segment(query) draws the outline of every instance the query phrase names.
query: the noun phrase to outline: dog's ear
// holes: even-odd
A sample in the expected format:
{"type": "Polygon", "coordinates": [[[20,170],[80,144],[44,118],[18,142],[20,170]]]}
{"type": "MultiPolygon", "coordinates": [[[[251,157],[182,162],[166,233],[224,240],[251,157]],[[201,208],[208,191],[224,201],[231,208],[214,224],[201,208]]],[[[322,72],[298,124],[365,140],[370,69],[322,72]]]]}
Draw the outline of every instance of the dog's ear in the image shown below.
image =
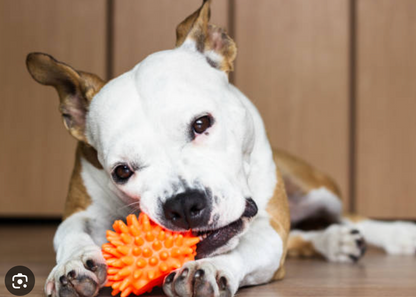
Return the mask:
{"type": "Polygon", "coordinates": [[[71,135],[80,141],[87,142],[85,134],[85,129],[86,115],[88,111],[90,102],[95,94],[104,86],[105,82],[97,76],[86,72],[78,71],[67,65],[54,59],[52,56],[41,53],[31,53],[27,56],[26,63],[29,72],[34,79],[41,84],[52,86],[57,90],[60,100],[59,109],[62,115],[63,123],[71,135]]]}
{"type": "Polygon", "coordinates": [[[227,73],[233,70],[233,62],[236,58],[237,50],[235,42],[226,34],[225,30],[209,23],[210,15],[210,4],[211,0],[204,0],[202,5],[199,9],[189,16],[181,23],[176,27],[176,37],[177,35],[176,46],[178,47],[189,41],[190,42],[195,45],[196,49],[205,55],[209,64],[214,67],[226,72],[227,73]]]}

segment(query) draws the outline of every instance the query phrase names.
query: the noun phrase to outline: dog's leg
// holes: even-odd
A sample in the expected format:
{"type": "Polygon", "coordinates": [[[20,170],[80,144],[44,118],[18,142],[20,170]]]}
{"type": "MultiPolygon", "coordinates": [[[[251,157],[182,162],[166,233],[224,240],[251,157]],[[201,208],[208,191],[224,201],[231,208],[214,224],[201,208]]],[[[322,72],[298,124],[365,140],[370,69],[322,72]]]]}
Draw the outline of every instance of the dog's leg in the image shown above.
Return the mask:
{"type": "Polygon", "coordinates": [[[344,218],[345,222],[357,229],[363,234],[366,241],[370,244],[383,249],[389,254],[402,255],[415,255],[416,251],[416,223],[400,221],[390,222],[379,221],[363,218],[359,218],[349,215],[344,218]]]}
{"type": "Polygon", "coordinates": [[[332,262],[343,262],[345,263],[358,261],[364,254],[366,249],[366,244],[359,230],[358,230],[346,225],[334,224],[324,230],[316,231],[308,231],[294,230],[290,232],[288,247],[288,256],[294,256],[309,257],[311,256],[320,255],[332,262]]]}
{"type": "Polygon", "coordinates": [[[281,262],[281,259],[284,253],[284,244],[279,234],[271,227],[268,216],[264,214],[258,217],[252,222],[248,231],[242,237],[238,246],[229,253],[186,263],[183,267],[173,272],[165,278],[164,287],[165,293],[170,296],[233,296],[239,287],[249,285],[254,285],[268,282],[272,279],[281,262]]]}
{"type": "MultiPolygon", "coordinates": [[[[86,209],[91,203],[91,199],[85,187],[85,181],[81,174],[81,159],[97,169],[96,174],[89,176],[95,176],[103,172],[102,167],[97,157],[97,152],[88,144],[87,137],[85,133],[86,113],[89,109],[89,105],[95,95],[106,83],[96,75],[81,71],[77,71],[68,65],[60,62],[46,54],[32,53],[27,56],[26,62],[29,72],[36,81],[44,85],[53,86],[58,92],[60,100],[59,108],[66,128],[73,137],[78,140],[77,155],[66,203],[64,215],[65,219],[58,228],[54,240],[54,244],[57,255],[57,264],[51,272],[45,285],[45,291],[48,296],[93,296],[97,294],[99,287],[106,281],[106,266],[99,247],[94,242],[89,233],[90,216],[86,209]]],[[[107,201],[105,195],[97,195],[103,201],[107,201]]],[[[100,188],[98,184],[91,187],[95,189],[100,188]]],[[[100,214],[104,215],[102,209],[100,214]]]]}
{"type": "Polygon", "coordinates": [[[354,262],[364,255],[366,245],[362,235],[357,229],[352,226],[340,225],[342,211],[340,197],[341,197],[339,189],[337,185],[331,178],[305,162],[285,152],[278,150],[274,150],[275,161],[282,172],[285,185],[289,200],[292,227],[296,230],[291,231],[288,242],[288,256],[301,256],[306,257],[320,255],[333,262],[354,262]]]}
{"type": "MultiPolygon", "coordinates": [[[[310,222],[324,224],[344,222],[351,229],[359,230],[367,243],[382,248],[389,254],[416,254],[416,224],[408,222],[382,222],[355,215],[348,215],[341,217],[340,198],[340,193],[335,182],[329,177],[303,161],[283,151],[275,150],[275,161],[283,174],[291,208],[291,221],[294,228],[313,227],[310,222]]],[[[322,254],[329,260],[336,261],[333,257],[329,257],[331,250],[324,239],[331,233],[341,233],[340,229],[345,228],[339,225],[332,230],[311,232],[298,231],[292,232],[289,241],[289,255],[307,256],[317,254],[322,254]],[[316,248],[316,241],[321,242],[320,250],[316,248]],[[317,238],[314,243],[310,238],[317,238]]]]}
{"type": "Polygon", "coordinates": [[[59,227],[55,235],[54,242],[54,246],[57,253],[57,264],[53,269],[49,275],[45,285],[45,292],[47,296],[94,296],[98,294],[98,290],[106,283],[106,265],[99,246],[95,244],[89,233],[90,218],[85,210],[74,214],[67,218],[59,227]]]}

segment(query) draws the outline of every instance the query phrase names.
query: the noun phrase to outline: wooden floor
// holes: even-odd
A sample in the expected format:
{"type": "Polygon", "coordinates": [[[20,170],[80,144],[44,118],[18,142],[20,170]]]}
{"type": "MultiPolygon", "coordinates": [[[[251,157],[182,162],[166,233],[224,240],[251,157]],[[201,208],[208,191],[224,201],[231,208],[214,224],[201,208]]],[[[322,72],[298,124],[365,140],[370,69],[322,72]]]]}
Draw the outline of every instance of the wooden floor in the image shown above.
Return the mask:
{"type": "MultiPolygon", "coordinates": [[[[283,296],[335,296],[339,297],[346,296],[375,296],[379,297],[390,296],[398,297],[409,296],[416,296],[416,257],[404,257],[388,256],[375,249],[369,251],[365,258],[356,265],[340,264],[330,264],[318,259],[306,260],[289,259],[287,263],[287,277],[282,281],[260,286],[242,289],[238,293],[238,297],[283,296]]],[[[54,254],[52,246],[52,239],[57,225],[19,225],[1,224],[0,229],[0,296],[11,296],[4,285],[4,276],[11,267],[18,265],[28,266],[34,272],[36,279],[36,286],[29,296],[43,296],[42,289],[48,273],[54,265],[54,254]]],[[[110,291],[104,290],[99,296],[110,296],[110,291]]],[[[161,295],[161,290],[151,295],[156,296],[161,295]]]]}

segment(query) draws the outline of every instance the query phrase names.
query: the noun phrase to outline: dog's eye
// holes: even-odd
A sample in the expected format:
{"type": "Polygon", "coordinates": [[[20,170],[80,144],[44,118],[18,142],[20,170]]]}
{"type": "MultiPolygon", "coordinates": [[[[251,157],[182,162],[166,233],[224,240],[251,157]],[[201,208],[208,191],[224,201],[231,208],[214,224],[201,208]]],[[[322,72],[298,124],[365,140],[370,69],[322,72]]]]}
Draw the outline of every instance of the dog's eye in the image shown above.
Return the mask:
{"type": "Polygon", "coordinates": [[[204,116],[195,120],[192,127],[194,132],[198,134],[202,134],[203,133],[210,127],[211,127],[211,118],[208,116],[204,116]]]}
{"type": "Polygon", "coordinates": [[[113,172],[113,178],[117,183],[121,183],[125,182],[133,175],[133,171],[126,165],[125,164],[117,166],[113,172]]]}

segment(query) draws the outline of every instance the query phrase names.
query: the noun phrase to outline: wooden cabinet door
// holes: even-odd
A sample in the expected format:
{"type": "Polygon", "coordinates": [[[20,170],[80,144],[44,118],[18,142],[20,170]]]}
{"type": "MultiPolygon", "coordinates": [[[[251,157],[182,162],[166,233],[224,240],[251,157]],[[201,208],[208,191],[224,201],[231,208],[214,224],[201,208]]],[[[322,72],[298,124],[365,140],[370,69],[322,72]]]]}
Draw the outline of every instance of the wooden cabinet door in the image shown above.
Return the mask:
{"type": "MultiPolygon", "coordinates": [[[[178,0],[174,1],[166,0],[161,1],[147,0],[139,1],[115,1],[114,6],[114,39],[113,49],[114,53],[113,68],[115,76],[120,74],[132,68],[147,56],[157,51],[175,48],[176,33],[175,30],[177,25],[193,12],[201,5],[202,1],[188,0],[178,0]]],[[[225,28],[228,24],[229,7],[228,0],[216,0],[212,2],[211,19],[213,23],[225,28]]]]}
{"type": "Polygon", "coordinates": [[[56,217],[62,213],[75,153],[75,141],[65,130],[58,111],[58,99],[56,91],[50,87],[41,86],[32,79],[26,69],[25,60],[27,53],[35,51],[48,53],[76,68],[94,72],[103,77],[106,70],[106,5],[105,1],[68,1],[46,0],[29,1],[19,0],[1,0],[0,5],[0,57],[1,61],[0,74],[0,198],[0,216],[31,217],[45,216],[56,217]]]}
{"type": "Polygon", "coordinates": [[[410,0],[381,0],[373,1],[359,0],[356,9],[357,29],[357,101],[357,143],[356,203],[358,212],[374,217],[391,219],[400,218],[416,219],[416,213],[416,27],[416,1],[410,0]]]}
{"type": "MultiPolygon", "coordinates": [[[[351,15],[351,0],[317,0],[313,1],[291,0],[214,0],[212,6],[212,23],[228,28],[238,47],[238,54],[232,80],[257,106],[263,117],[272,145],[284,149],[303,158],[334,177],[340,185],[345,198],[346,208],[353,206],[360,213],[378,218],[416,218],[416,182],[416,116],[416,2],[412,0],[357,0],[351,15]],[[350,198],[350,185],[354,185],[355,197],[350,198]]],[[[173,48],[175,43],[175,26],[200,6],[200,2],[193,0],[87,1],[39,0],[35,1],[13,0],[1,0],[0,5],[0,90],[0,216],[55,217],[61,215],[74,159],[75,142],[63,128],[58,110],[58,98],[54,89],[36,84],[27,72],[24,61],[27,53],[34,51],[46,52],[78,69],[96,73],[104,78],[109,74],[116,76],[130,69],[148,55],[156,51],[173,48]]]]}
{"type": "Polygon", "coordinates": [[[235,78],[235,84],[255,103],[263,117],[272,146],[283,148],[303,158],[334,177],[340,185],[347,201],[349,193],[349,36],[348,1],[317,0],[313,1],[256,0],[254,5],[252,0],[237,0],[235,4],[235,37],[238,48],[235,78]]]}

